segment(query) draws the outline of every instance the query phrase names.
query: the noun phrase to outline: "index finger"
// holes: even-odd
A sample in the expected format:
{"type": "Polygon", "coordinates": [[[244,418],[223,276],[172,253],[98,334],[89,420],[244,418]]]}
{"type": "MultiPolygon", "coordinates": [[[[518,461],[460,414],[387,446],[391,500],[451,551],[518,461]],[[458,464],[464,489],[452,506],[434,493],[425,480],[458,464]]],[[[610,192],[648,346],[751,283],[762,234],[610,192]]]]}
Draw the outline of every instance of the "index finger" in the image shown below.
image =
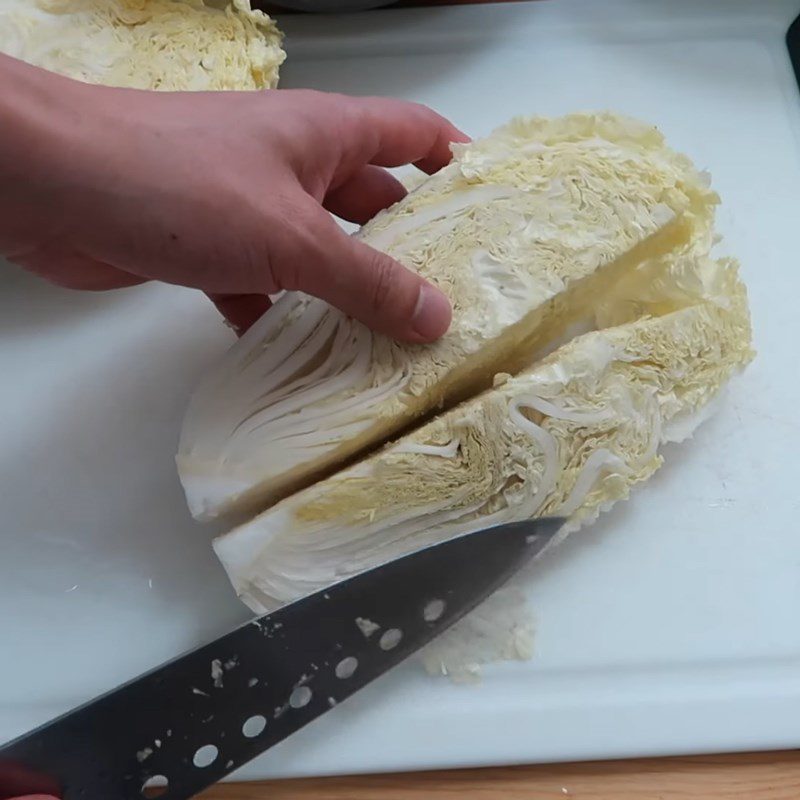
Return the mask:
{"type": "Polygon", "coordinates": [[[448,164],[452,158],[450,144],[454,142],[467,142],[471,139],[441,115],[424,105],[394,99],[375,97],[350,98],[355,113],[350,115],[344,143],[354,160],[379,166],[390,167],[413,164],[428,174],[432,174],[448,164]]]}

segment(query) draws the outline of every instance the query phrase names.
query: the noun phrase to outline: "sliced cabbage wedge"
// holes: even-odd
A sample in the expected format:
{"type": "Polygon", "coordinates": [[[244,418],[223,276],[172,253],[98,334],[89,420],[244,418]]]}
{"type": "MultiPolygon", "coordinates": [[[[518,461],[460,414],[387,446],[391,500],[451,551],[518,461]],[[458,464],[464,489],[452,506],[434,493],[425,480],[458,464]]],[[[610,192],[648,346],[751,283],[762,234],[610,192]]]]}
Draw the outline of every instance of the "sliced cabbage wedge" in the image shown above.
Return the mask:
{"type": "Polygon", "coordinates": [[[1,0],[0,5],[0,52],[84,82],[120,87],[159,90],[240,90],[273,88],[278,84],[279,69],[285,58],[279,30],[265,13],[251,9],[250,0],[217,0],[208,3],[201,0],[1,0]]]}
{"type": "MultiPolygon", "coordinates": [[[[498,372],[516,373],[538,353],[581,325],[614,287],[632,278],[643,264],[709,236],[717,197],[687,159],[669,150],[656,128],[610,114],[579,114],[557,119],[518,119],[475,144],[454,146],[454,162],[416,188],[406,198],[367,224],[357,236],[438,284],[453,300],[454,314],[451,330],[432,346],[403,345],[376,334],[321,301],[299,294],[286,294],[208,374],[192,398],[182,430],[177,463],[191,513],[201,519],[258,510],[306,486],[427,417],[487,389],[498,372]]],[[[438,455],[431,464],[459,463],[438,455]]],[[[475,484],[472,496],[489,488],[475,484]]]]}
{"type": "Polygon", "coordinates": [[[643,264],[639,272],[649,280],[618,285],[615,301],[597,305],[594,325],[614,321],[614,326],[582,334],[515,376],[498,376],[496,387],[436,418],[366,459],[290,497],[215,542],[215,549],[241,598],[254,610],[262,612],[420,547],[489,525],[544,515],[562,515],[569,518],[564,534],[592,520],[661,466],[660,446],[689,437],[729,378],[752,358],[745,291],[732,260],[713,260],[694,247],[643,264]]]}

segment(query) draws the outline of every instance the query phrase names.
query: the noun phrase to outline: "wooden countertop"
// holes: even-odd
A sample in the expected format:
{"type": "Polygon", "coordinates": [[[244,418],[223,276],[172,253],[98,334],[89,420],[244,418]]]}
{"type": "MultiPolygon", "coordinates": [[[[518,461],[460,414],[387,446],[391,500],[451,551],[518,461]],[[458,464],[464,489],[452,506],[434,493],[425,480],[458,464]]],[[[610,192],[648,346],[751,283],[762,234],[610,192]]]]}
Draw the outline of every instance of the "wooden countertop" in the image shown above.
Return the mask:
{"type": "Polygon", "coordinates": [[[736,755],[620,761],[374,776],[231,784],[217,786],[201,796],[202,800],[566,800],[731,800],[798,800],[800,796],[800,751],[736,755]]]}

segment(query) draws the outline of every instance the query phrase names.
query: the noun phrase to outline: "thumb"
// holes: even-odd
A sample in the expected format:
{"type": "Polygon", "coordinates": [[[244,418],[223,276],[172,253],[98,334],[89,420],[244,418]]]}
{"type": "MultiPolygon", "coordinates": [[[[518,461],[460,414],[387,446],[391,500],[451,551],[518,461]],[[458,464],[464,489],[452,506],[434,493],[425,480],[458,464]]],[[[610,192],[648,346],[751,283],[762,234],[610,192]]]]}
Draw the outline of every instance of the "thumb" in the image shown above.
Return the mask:
{"type": "Polygon", "coordinates": [[[376,331],[401,340],[417,343],[431,342],[442,336],[450,325],[452,314],[450,301],[439,289],[389,256],[347,235],[320,206],[310,221],[306,219],[308,236],[303,241],[313,249],[313,253],[299,253],[294,256],[293,285],[284,288],[297,289],[325,300],[376,331]]]}

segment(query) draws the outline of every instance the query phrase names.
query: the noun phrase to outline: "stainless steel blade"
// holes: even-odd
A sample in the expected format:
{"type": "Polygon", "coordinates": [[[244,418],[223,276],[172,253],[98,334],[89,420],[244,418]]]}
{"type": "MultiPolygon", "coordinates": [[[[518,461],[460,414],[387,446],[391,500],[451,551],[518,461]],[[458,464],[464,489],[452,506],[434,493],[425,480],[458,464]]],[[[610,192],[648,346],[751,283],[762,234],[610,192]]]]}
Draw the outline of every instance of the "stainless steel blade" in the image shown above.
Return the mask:
{"type": "Polygon", "coordinates": [[[510,524],[467,535],[411,554],[331,587],[257,619],[212,642],[170,662],[0,748],[0,799],[30,792],[52,791],[67,800],[130,800],[153,795],[170,800],[183,800],[197,793],[309,723],[411,655],[470,611],[545,547],[563,521],[543,519],[510,524]],[[166,785],[145,792],[145,786],[166,781],[166,785]]]}

